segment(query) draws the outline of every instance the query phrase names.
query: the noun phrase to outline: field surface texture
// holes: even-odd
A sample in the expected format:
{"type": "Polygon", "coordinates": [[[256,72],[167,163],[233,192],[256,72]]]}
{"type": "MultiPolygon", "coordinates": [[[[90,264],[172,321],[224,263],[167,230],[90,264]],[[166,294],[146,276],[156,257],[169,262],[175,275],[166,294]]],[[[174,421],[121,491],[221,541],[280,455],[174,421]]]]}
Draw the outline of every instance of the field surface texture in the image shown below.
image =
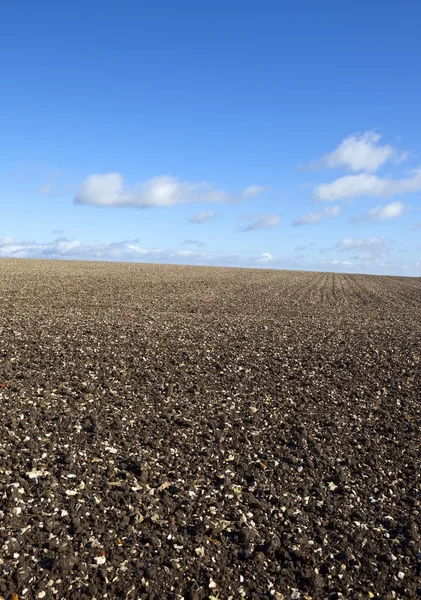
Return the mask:
{"type": "Polygon", "coordinates": [[[396,599],[421,597],[420,433],[421,345],[421,279],[318,273],[126,264],[12,260],[0,260],[0,597],[8,599],[191,599],[396,599]]]}

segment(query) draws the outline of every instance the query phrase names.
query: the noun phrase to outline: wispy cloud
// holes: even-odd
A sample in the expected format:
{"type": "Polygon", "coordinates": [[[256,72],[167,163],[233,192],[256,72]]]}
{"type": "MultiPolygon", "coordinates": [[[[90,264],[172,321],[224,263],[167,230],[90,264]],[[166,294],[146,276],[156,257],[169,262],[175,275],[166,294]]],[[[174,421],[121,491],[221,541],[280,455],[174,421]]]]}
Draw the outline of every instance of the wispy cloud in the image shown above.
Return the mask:
{"type": "Polygon", "coordinates": [[[261,215],[255,220],[246,226],[241,229],[245,232],[252,231],[262,229],[272,229],[276,227],[280,224],[281,220],[280,215],[272,214],[264,214],[266,215],[261,215]]]}
{"type": "Polygon", "coordinates": [[[201,247],[205,246],[205,243],[198,240],[191,239],[187,239],[182,242],[182,245],[190,245],[194,246],[201,247]]]}
{"type": "Polygon", "coordinates": [[[191,223],[196,224],[200,224],[207,221],[212,220],[215,216],[215,215],[214,211],[202,211],[193,216],[189,221],[191,223]]]}
{"type": "Polygon", "coordinates": [[[244,191],[237,195],[215,187],[207,182],[196,183],[192,182],[183,182],[176,178],[169,175],[157,176],[131,187],[124,184],[123,177],[118,173],[108,173],[106,174],[95,174],[88,177],[79,188],[74,199],[76,204],[87,204],[102,207],[137,207],[141,208],[156,207],[166,207],[184,204],[203,203],[235,203],[260,193],[264,189],[257,186],[248,187],[244,191]]]}
{"type": "Polygon", "coordinates": [[[410,177],[395,179],[388,177],[380,177],[376,175],[364,173],[356,175],[350,175],[339,178],[331,183],[318,185],[315,189],[315,195],[318,200],[323,201],[335,201],[364,196],[374,196],[384,198],[415,192],[421,190],[421,167],[413,170],[410,177]]]}
{"type": "Polygon", "coordinates": [[[352,134],[345,138],[334,151],[326,154],[319,159],[298,168],[302,170],[316,169],[321,170],[342,167],[354,172],[364,171],[374,173],[382,166],[391,159],[395,159],[399,162],[406,158],[406,154],[398,154],[397,150],[388,144],[382,145],[379,143],[382,136],[372,131],[367,131],[360,134],[352,134]]]}
{"type": "Polygon", "coordinates": [[[49,181],[42,185],[38,192],[42,194],[49,197],[53,197],[57,196],[57,191],[56,191],[54,182],[49,181]]]}
{"type": "Polygon", "coordinates": [[[248,187],[244,190],[242,196],[245,200],[246,199],[260,195],[270,188],[265,186],[261,186],[253,185],[248,187]]]}
{"type": "Polygon", "coordinates": [[[353,263],[350,261],[344,261],[336,259],[332,259],[334,260],[326,261],[325,262],[326,265],[339,266],[348,267],[352,266],[353,263]]]}
{"type": "Polygon", "coordinates": [[[356,252],[358,253],[352,258],[359,259],[371,259],[386,256],[388,249],[393,242],[392,240],[385,239],[374,237],[368,239],[348,238],[344,238],[337,243],[336,247],[339,251],[356,252]]]}
{"type": "Polygon", "coordinates": [[[50,231],[52,232],[50,233],[54,234],[61,235],[65,233],[65,230],[60,228],[56,228],[50,231]]]}
{"type": "Polygon", "coordinates": [[[304,215],[298,219],[293,222],[294,227],[295,226],[301,226],[315,224],[319,223],[322,217],[322,213],[320,212],[311,212],[304,215]]]}
{"type": "Polygon", "coordinates": [[[38,193],[48,197],[67,196],[73,195],[76,189],[74,184],[57,183],[53,181],[48,181],[41,186],[38,190],[38,193]]]}
{"type": "Polygon", "coordinates": [[[324,210],[316,212],[311,212],[304,215],[292,223],[295,226],[300,226],[316,224],[320,222],[323,217],[333,217],[338,216],[343,212],[339,206],[334,206],[330,207],[326,207],[324,210]]]}

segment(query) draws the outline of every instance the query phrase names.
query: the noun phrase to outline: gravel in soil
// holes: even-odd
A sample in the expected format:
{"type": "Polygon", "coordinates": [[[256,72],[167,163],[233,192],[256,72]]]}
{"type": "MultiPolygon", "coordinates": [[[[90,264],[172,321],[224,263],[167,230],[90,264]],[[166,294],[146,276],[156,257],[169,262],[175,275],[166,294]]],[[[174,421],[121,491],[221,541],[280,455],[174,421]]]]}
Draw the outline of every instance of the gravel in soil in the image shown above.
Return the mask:
{"type": "Polygon", "coordinates": [[[416,598],[421,596],[420,483],[421,279],[299,272],[85,262],[0,260],[0,597],[8,599],[237,599],[368,599],[416,598]]]}

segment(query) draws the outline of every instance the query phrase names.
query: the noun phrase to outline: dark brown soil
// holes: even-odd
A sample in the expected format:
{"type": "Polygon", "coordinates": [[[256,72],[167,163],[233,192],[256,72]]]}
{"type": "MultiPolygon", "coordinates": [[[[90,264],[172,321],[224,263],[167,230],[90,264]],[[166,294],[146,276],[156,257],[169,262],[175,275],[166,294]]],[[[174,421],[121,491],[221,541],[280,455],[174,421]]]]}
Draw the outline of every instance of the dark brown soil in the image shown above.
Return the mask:
{"type": "Polygon", "coordinates": [[[26,599],[256,599],[418,598],[421,594],[420,439],[421,407],[421,279],[275,271],[49,261],[0,260],[0,597],[26,599]]]}

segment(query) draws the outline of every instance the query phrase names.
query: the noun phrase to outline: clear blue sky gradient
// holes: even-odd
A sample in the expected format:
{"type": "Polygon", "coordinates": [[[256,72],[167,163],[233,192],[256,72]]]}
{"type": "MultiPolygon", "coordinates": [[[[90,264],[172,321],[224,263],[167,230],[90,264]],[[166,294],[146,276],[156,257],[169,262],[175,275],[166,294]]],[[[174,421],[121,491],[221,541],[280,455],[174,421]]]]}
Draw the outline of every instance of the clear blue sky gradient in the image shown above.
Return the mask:
{"type": "Polygon", "coordinates": [[[30,256],[232,265],[314,270],[421,275],[421,185],[403,193],[350,197],[334,202],[317,202],[316,186],[367,171],[352,172],[345,164],[334,168],[296,169],[334,151],[347,136],[371,131],[382,136],[375,144],[392,146],[396,157],[385,162],[371,176],[405,179],[421,165],[421,80],[419,76],[421,3],[415,1],[293,2],[185,2],[40,2],[4,2],[0,10],[0,256],[30,256]],[[120,173],[129,188],[159,176],[172,176],[182,182],[207,183],[237,197],[249,186],[264,186],[260,194],[238,201],[193,203],[148,208],[78,204],[75,200],[83,182],[93,174],[120,173]],[[374,218],[375,213],[393,202],[400,205],[391,218],[374,218]],[[214,217],[197,225],[189,220],[199,212],[214,212],[214,217]],[[320,213],[319,222],[296,225],[305,214],[320,213]],[[332,205],[340,207],[340,215],[328,216],[321,212],[332,205]]]}

